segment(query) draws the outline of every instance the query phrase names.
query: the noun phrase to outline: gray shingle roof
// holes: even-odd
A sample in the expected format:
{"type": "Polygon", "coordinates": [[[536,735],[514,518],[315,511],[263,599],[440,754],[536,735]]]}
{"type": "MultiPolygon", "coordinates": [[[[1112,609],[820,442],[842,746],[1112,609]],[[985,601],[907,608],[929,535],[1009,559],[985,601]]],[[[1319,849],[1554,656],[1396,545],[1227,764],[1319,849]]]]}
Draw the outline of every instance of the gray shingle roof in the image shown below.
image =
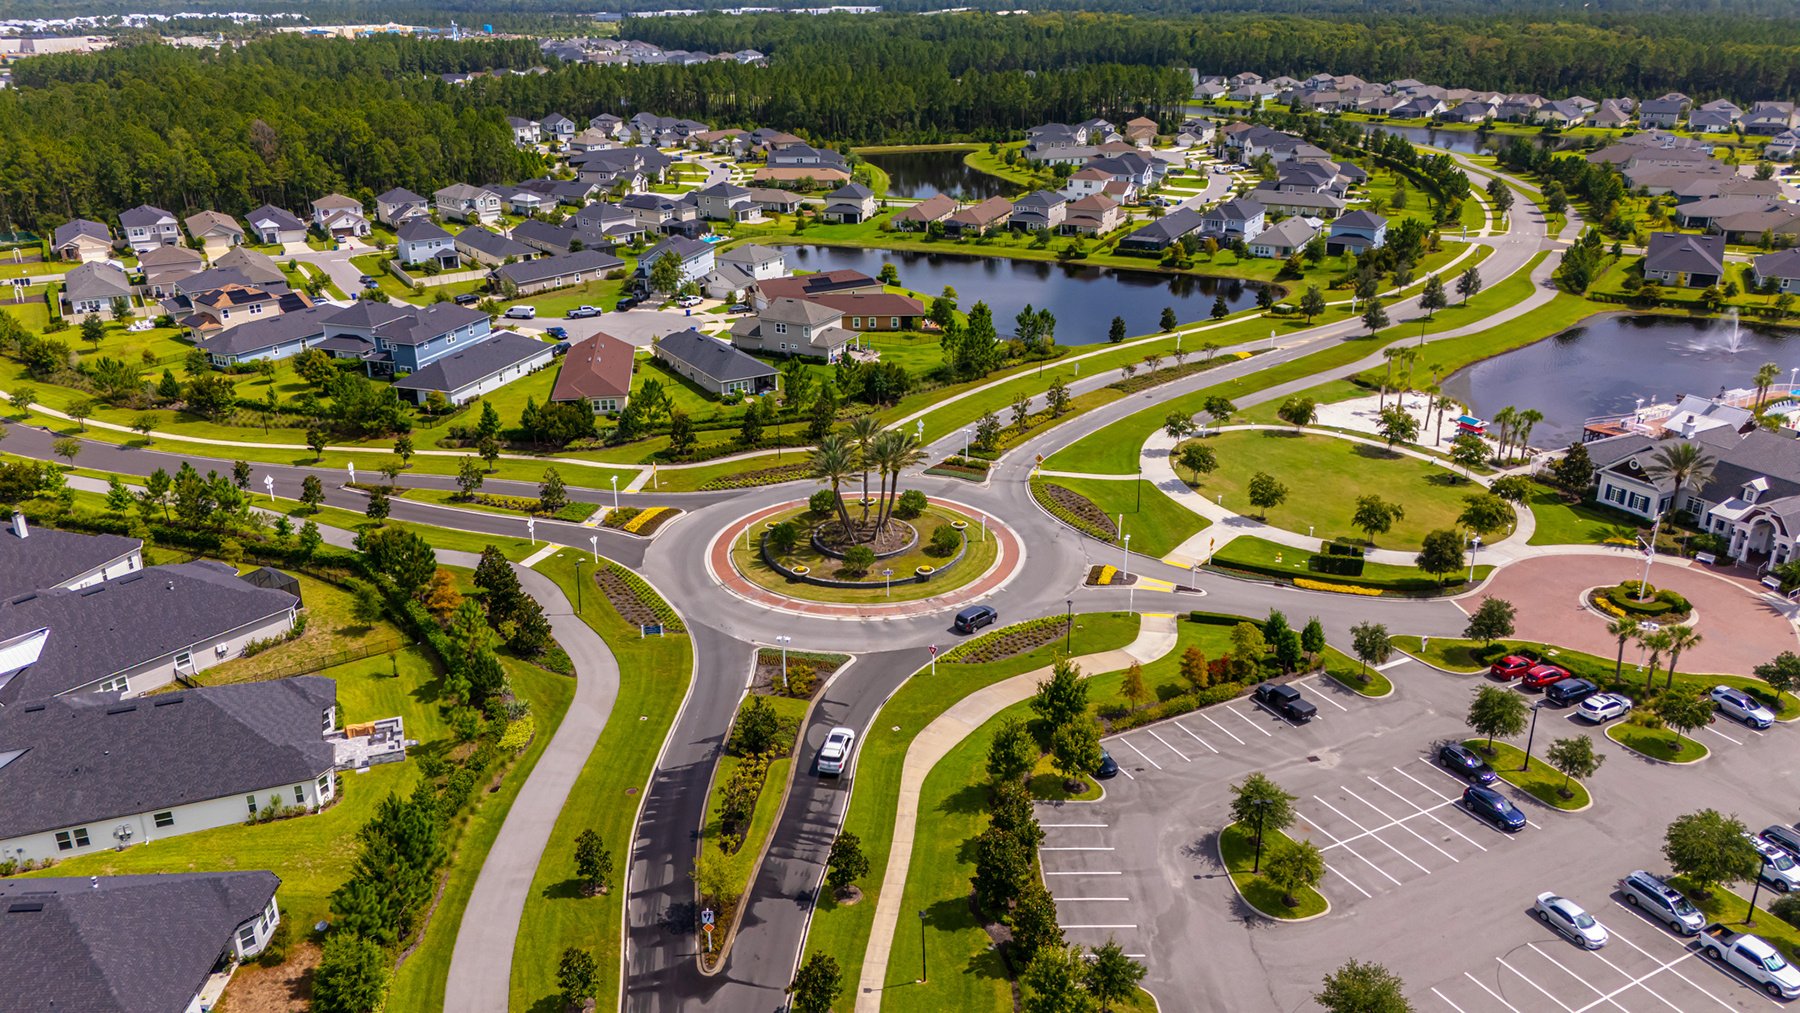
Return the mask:
{"type": "Polygon", "coordinates": [[[507,257],[529,257],[538,252],[522,243],[480,227],[470,227],[457,234],[454,245],[474,250],[488,256],[503,259],[507,257]]]}
{"type": "MultiPolygon", "coordinates": [[[[334,748],[322,736],[322,714],[336,703],[335,681],[319,676],[207,687],[126,700],[113,693],[78,693],[0,710],[0,755],[22,750],[22,755],[0,767],[0,839],[110,821],[133,815],[313,781],[334,768],[334,748]]],[[[111,828],[97,825],[89,833],[104,838],[111,828]]]]}
{"type": "Polygon", "coordinates": [[[165,220],[172,223],[175,218],[168,212],[150,205],[140,205],[120,213],[119,218],[122,225],[128,228],[135,227],[154,227],[165,220]]]}
{"type": "Polygon", "coordinates": [[[533,284],[578,272],[587,275],[622,268],[625,263],[619,258],[603,250],[585,249],[578,251],[504,265],[496,269],[494,273],[519,285],[533,284]]]}
{"type": "Polygon", "coordinates": [[[76,219],[65,223],[55,230],[53,240],[53,248],[60,248],[82,236],[86,236],[105,242],[110,242],[110,235],[106,226],[101,223],[89,220],[76,219]]]}
{"type": "Polygon", "coordinates": [[[140,549],[141,539],[109,534],[90,535],[27,524],[27,537],[21,539],[9,522],[0,528],[0,598],[16,597],[29,591],[53,588],[140,549]]]}
{"type": "Polygon", "coordinates": [[[1718,274],[1722,272],[1725,249],[1725,238],[1721,235],[1708,236],[1674,233],[1652,233],[1644,262],[1644,270],[1648,272],[1678,272],[1688,274],[1718,274]]]}
{"type": "Polygon", "coordinates": [[[1201,228],[1202,220],[1200,213],[1188,208],[1179,208],[1138,228],[1128,235],[1124,240],[1139,243],[1147,242],[1165,245],[1201,228]]]}
{"type": "Polygon", "coordinates": [[[510,331],[499,331],[472,345],[434,360],[421,369],[396,382],[395,388],[451,393],[505,369],[549,352],[552,346],[538,340],[510,331]]]}
{"type": "Polygon", "coordinates": [[[402,225],[396,232],[397,241],[410,242],[449,239],[453,237],[448,232],[426,218],[415,218],[402,225]]]}
{"type": "Polygon", "coordinates": [[[326,322],[337,312],[335,307],[318,306],[247,322],[198,339],[196,344],[213,356],[242,356],[314,336],[324,338],[326,322]]]}
{"type": "Polygon", "coordinates": [[[246,215],[246,220],[253,228],[272,227],[281,231],[305,231],[307,225],[294,214],[283,209],[265,204],[246,215]]]}
{"type": "Polygon", "coordinates": [[[443,302],[408,310],[379,326],[379,335],[394,345],[418,345],[453,330],[488,319],[488,314],[472,307],[459,306],[451,302],[443,302]]]}
{"type": "Polygon", "coordinates": [[[681,361],[701,373],[718,381],[725,382],[775,376],[777,372],[774,368],[724,343],[690,329],[665,336],[657,341],[656,346],[664,354],[681,361]]]}
{"type": "Polygon", "coordinates": [[[72,303],[94,299],[103,301],[118,297],[130,297],[131,285],[124,271],[113,264],[103,261],[97,261],[82,264],[64,275],[63,295],[72,303]]]}
{"type": "Polygon", "coordinates": [[[0,1013],[22,1013],[52,1009],[100,1013],[186,1010],[241,924],[265,911],[280,882],[270,871],[131,876],[34,878],[0,881],[0,967],[7,968],[7,987],[0,991],[0,1013]]]}

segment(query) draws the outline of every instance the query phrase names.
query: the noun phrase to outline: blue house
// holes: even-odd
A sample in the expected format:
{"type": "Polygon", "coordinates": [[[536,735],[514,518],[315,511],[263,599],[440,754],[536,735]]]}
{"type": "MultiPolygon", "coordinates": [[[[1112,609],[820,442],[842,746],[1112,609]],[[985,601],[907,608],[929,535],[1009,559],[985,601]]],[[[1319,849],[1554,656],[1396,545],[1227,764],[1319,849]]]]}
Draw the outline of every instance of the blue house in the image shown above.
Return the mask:
{"type": "Polygon", "coordinates": [[[1327,254],[1334,255],[1349,252],[1360,254],[1369,250],[1382,247],[1385,243],[1388,220],[1384,217],[1368,211],[1358,210],[1340,216],[1332,223],[1327,240],[1327,254]]]}
{"type": "Polygon", "coordinates": [[[414,373],[442,357],[488,339],[492,333],[490,317],[481,311],[447,302],[416,308],[362,300],[332,316],[327,322],[330,337],[321,347],[338,356],[362,359],[370,375],[378,377],[414,373]]]}

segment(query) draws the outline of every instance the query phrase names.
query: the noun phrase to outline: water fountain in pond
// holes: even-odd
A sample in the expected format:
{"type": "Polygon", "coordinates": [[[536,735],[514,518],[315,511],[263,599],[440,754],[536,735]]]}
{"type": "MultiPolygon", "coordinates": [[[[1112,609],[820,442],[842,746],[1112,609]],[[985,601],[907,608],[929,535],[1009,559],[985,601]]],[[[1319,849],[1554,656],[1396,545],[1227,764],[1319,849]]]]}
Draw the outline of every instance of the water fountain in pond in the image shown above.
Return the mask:
{"type": "Polygon", "coordinates": [[[1735,306],[1727,310],[1720,329],[1722,333],[1724,350],[1734,355],[1742,351],[1743,347],[1742,334],[1738,310],[1735,306]]]}

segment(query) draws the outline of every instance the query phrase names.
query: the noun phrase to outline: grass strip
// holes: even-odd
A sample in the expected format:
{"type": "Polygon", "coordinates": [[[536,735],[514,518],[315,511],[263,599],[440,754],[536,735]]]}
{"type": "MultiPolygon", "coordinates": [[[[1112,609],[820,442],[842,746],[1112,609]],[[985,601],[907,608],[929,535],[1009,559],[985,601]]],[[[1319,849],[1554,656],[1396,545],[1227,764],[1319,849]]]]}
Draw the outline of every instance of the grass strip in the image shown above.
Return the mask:
{"type": "Polygon", "coordinates": [[[1477,738],[1464,740],[1464,745],[1486,757],[1499,777],[1543,802],[1560,810],[1571,811],[1585,808],[1591,801],[1589,794],[1581,782],[1572,778],[1567,779],[1568,797],[1562,795],[1565,777],[1540,758],[1532,756],[1527,770],[1523,751],[1507,743],[1495,742],[1491,753],[1486,739],[1477,738]]]}
{"type": "MultiPolygon", "coordinates": [[[[1310,887],[1302,888],[1293,895],[1297,903],[1291,907],[1285,903],[1283,891],[1262,875],[1251,871],[1256,863],[1256,835],[1239,823],[1233,823],[1220,831],[1218,842],[1219,851],[1233,883],[1246,901],[1265,915],[1280,920],[1295,920],[1323,914],[1328,908],[1328,903],[1322,894],[1310,887]]],[[[1264,834],[1262,856],[1264,860],[1281,845],[1294,843],[1286,834],[1276,830],[1267,830],[1264,834]]]]}

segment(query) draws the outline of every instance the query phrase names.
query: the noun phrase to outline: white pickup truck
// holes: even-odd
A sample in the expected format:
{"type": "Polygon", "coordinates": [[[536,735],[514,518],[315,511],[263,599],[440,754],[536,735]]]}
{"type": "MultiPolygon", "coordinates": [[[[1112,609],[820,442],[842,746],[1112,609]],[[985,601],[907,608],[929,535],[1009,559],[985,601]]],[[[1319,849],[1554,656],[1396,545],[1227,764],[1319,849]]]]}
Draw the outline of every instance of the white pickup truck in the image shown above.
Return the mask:
{"type": "Polygon", "coordinates": [[[1774,999],[1800,999],[1800,972],[1767,942],[1756,936],[1732,931],[1720,923],[1711,923],[1702,931],[1701,950],[1707,957],[1734,969],[1760,986],[1774,999]]]}

